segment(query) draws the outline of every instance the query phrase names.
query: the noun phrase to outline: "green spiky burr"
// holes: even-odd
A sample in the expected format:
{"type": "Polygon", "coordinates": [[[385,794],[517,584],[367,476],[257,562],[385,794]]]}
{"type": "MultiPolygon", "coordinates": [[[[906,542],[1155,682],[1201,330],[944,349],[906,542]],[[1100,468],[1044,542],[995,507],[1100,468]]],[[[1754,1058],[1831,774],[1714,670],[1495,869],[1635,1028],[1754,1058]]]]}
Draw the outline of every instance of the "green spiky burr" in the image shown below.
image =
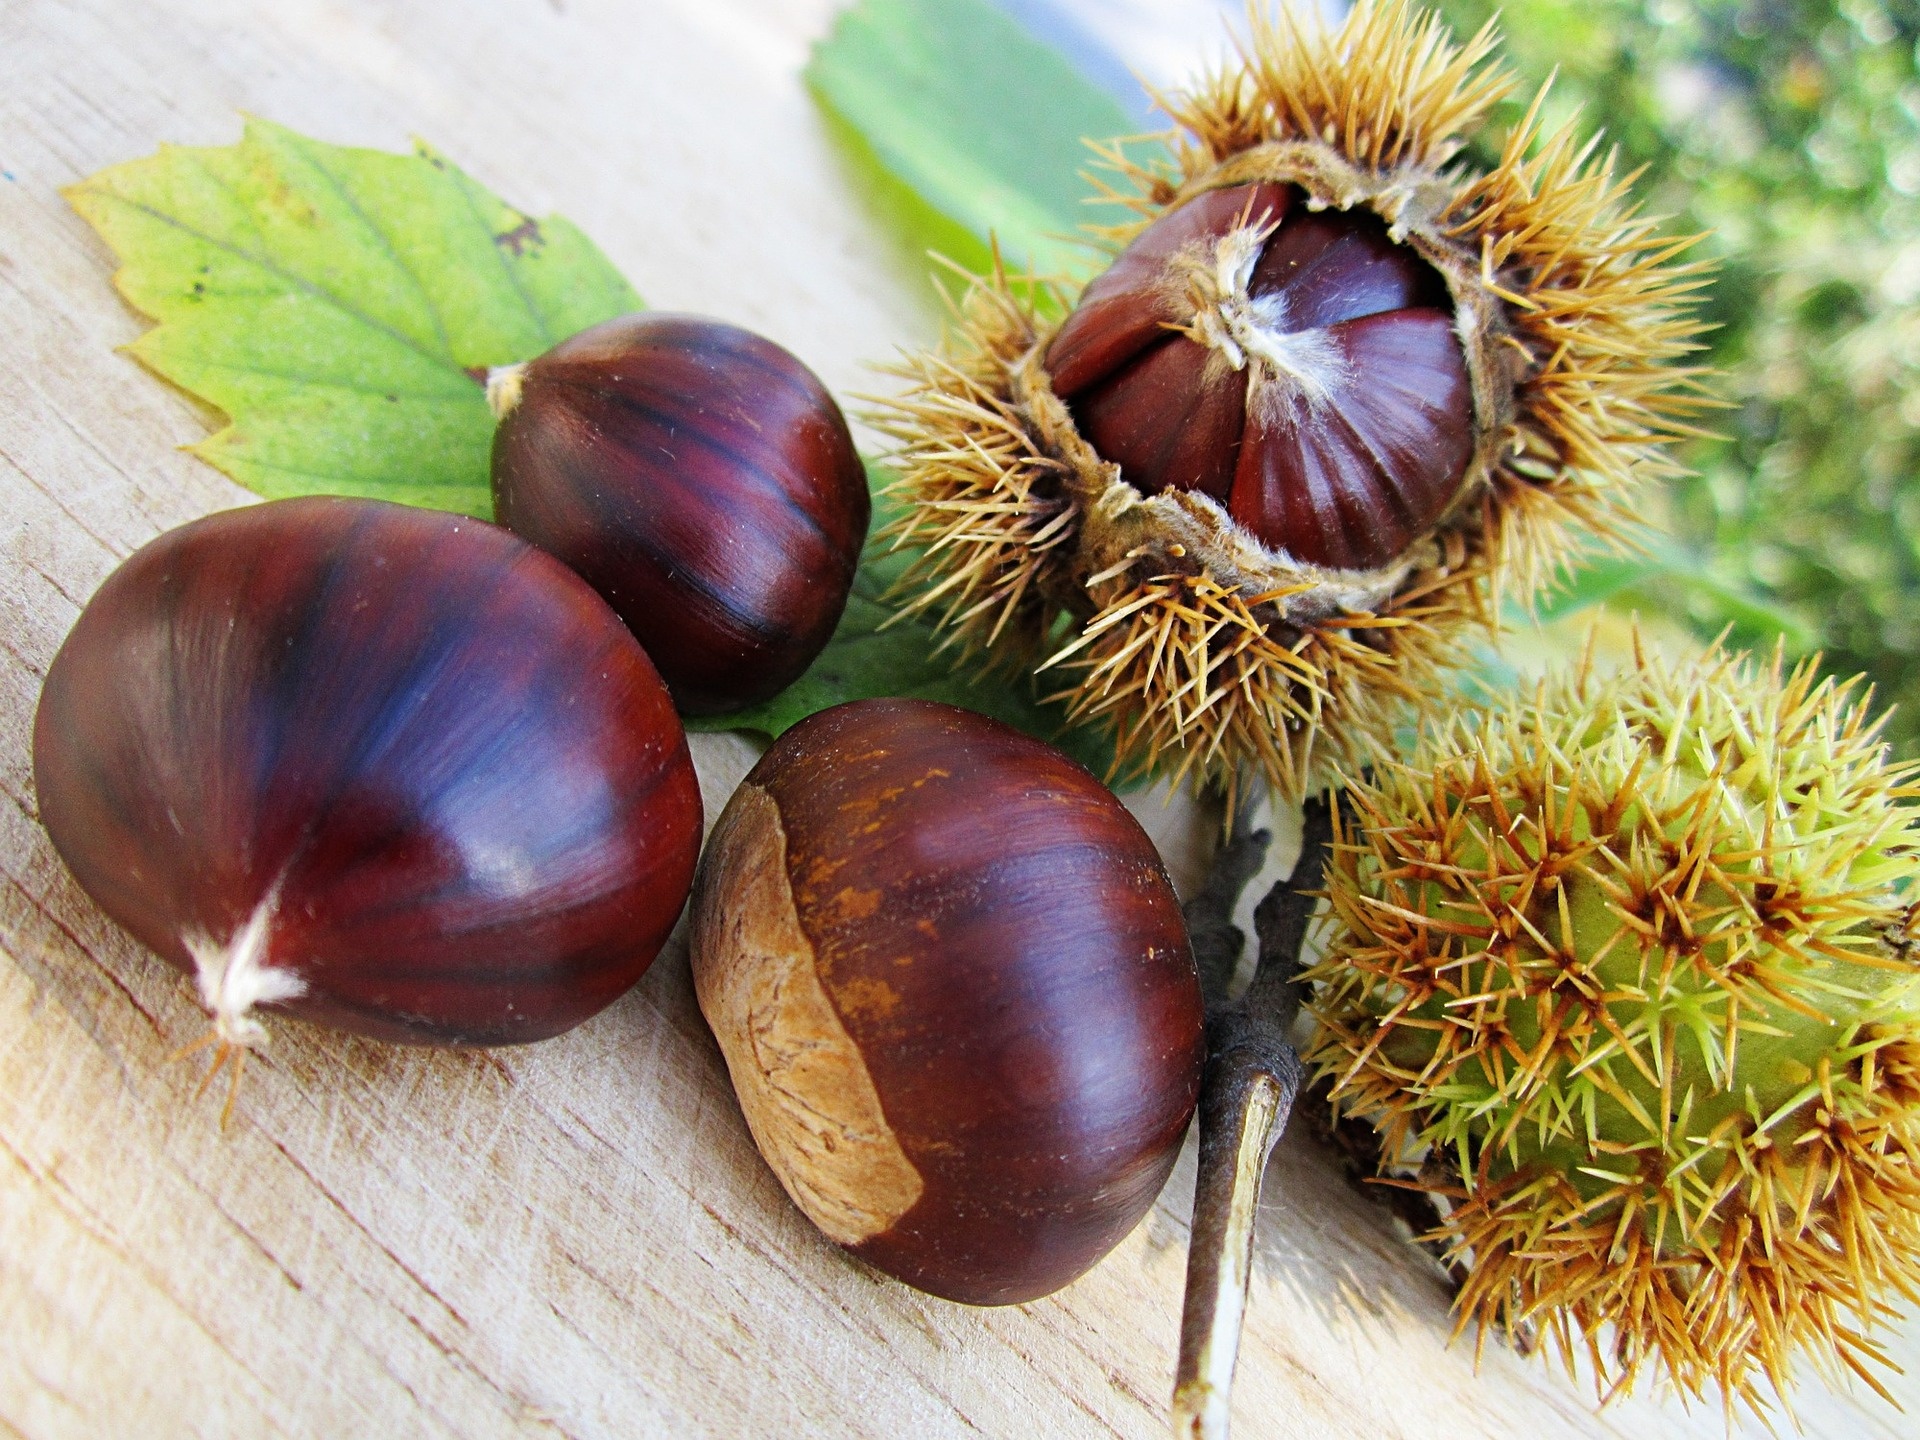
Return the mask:
{"type": "Polygon", "coordinates": [[[1639,653],[1615,676],[1579,671],[1429,728],[1411,757],[1356,783],[1327,874],[1334,932],[1326,958],[1308,974],[1318,1026],[1308,1055],[1342,1111],[1373,1122],[1390,1176],[1429,1192],[1445,1220],[1433,1237],[1466,1276],[1457,1301],[1462,1327],[1538,1325],[1570,1365],[1585,1356],[1603,1383],[1626,1389],[1643,1370],[1662,1372],[1683,1392],[1764,1406],[1759,1380],[1784,1395],[1795,1354],[1873,1379],[1873,1326],[1920,1289],[1920,938],[1910,891],[1920,821],[1913,767],[1892,765],[1858,688],[1716,652],[1680,666],[1639,653]]]}

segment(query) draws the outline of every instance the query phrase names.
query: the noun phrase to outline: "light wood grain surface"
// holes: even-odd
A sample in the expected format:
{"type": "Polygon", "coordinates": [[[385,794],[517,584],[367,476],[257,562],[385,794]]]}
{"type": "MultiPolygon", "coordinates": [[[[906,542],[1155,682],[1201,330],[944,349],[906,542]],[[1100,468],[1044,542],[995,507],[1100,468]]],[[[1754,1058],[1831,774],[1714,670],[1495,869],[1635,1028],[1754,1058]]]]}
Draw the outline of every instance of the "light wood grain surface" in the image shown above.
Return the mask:
{"type": "MultiPolygon", "coordinates": [[[[596,238],[653,305],[710,312],[761,330],[800,353],[842,393],[875,385],[862,364],[932,335],[937,320],[919,266],[876,227],[798,80],[808,45],[829,23],[833,0],[0,0],[0,1432],[25,1436],[615,1436],[1150,1437],[1164,1434],[1193,1170],[1189,1152],[1151,1217],[1107,1262],[1055,1298],[1007,1310],[975,1311],[924,1298],[847,1260],[799,1218],[752,1149],[674,944],[631,996],[565,1038],[520,1050],[454,1054],[398,1049],[282,1023],[225,1132],[191,1065],[167,1058],[205,1028],[186,982],[116,931],[66,876],[35,820],[27,735],[42,674],[83,601],[125,555],[164,528],[248,497],[177,448],[204,435],[210,417],[115,352],[142,329],[109,288],[111,260],[56,189],[165,142],[227,143],[248,110],[331,141],[397,148],[422,135],[522,208],[566,213],[596,238]]],[[[1292,1140],[1272,1171],[1237,1406],[1240,1436],[1720,1436],[1722,1416],[1648,1394],[1597,1412],[1590,1391],[1502,1349],[1450,1345],[1440,1282],[1314,1146],[1292,1140]]],[[[1811,1384],[1798,1412],[1810,1435],[1913,1435],[1920,1379],[1892,1380],[1910,1411],[1811,1384]]],[[[1141,810],[1183,877],[1205,857],[1193,811],[1147,802],[1141,810]]],[[[698,744],[711,814],[752,757],[745,744],[723,736],[698,744]]],[[[1918,1354],[1911,1322],[1895,1343],[1918,1354]]]]}

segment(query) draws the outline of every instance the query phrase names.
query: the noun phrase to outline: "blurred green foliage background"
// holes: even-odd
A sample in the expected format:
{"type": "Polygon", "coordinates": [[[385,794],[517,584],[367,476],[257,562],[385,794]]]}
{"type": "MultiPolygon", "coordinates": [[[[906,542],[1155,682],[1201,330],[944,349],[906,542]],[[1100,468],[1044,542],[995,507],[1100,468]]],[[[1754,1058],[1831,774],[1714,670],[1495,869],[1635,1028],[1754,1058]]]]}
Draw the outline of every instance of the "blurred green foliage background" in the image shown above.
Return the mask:
{"type": "MultiPolygon", "coordinates": [[[[1639,190],[1674,233],[1702,233],[1700,251],[1719,265],[1705,308],[1714,325],[1705,358],[1724,373],[1716,388],[1732,407],[1708,421],[1723,437],[1693,443],[1682,457],[1696,473],[1671,491],[1668,520],[1688,556],[1622,576],[1631,581],[1610,603],[1675,614],[1708,636],[1731,624],[1740,643],[1823,647],[1834,674],[1869,673],[1882,701],[1900,705],[1890,730],[1904,755],[1920,754],[1920,245],[1920,0],[1511,0],[1499,6],[1509,61],[1525,80],[1504,118],[1517,119],[1536,86],[1557,69],[1548,114],[1605,130],[1627,168],[1647,167],[1639,190]]],[[[1440,0],[1439,7],[1464,38],[1497,9],[1488,0],[1440,0]]]]}

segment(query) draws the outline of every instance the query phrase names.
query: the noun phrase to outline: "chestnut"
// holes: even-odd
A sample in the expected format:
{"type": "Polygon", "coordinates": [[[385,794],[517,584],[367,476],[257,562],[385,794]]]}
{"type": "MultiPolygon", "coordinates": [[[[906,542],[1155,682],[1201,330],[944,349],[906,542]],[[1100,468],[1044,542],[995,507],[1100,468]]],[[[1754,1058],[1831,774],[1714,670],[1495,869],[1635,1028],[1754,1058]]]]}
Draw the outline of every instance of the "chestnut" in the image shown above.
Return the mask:
{"type": "Polygon", "coordinates": [[[499,419],[492,450],[493,493],[498,521],[570,565],[602,595],[641,641],[684,714],[725,713],[768,699],[798,678],[830,639],[846,602],[869,525],[870,499],[865,474],[841,410],[819,380],[791,353],[746,329],[693,315],[644,313],[590,327],[531,362],[491,372],[487,391],[499,419]]]}
{"type": "Polygon", "coordinates": [[[88,604],[50,666],[34,722],[33,763],[41,818],[60,856],[109,917],[196,980],[223,1048],[258,1044],[263,1008],[398,1042],[489,1045],[539,1040],[570,1028],[621,996],[651,964],[685,903],[701,838],[701,800],[683,729],[647,656],[601,600],[562,564],[501,529],[469,518],[366,500],[305,497],[217,513],[161,535],[119,566],[88,604]]]}
{"type": "Polygon", "coordinates": [[[1047,366],[1082,435],[1137,491],[1198,490],[1211,496],[1264,545],[1317,565],[1360,571],[1388,564],[1434,526],[1460,493],[1474,450],[1470,382],[1446,281],[1415,249],[1392,238],[1385,222],[1370,210],[1312,209],[1296,187],[1262,182],[1212,190],[1148,225],[1087,292],[1047,348],[1047,366]]]}
{"type": "Polygon", "coordinates": [[[691,944],[697,999],[722,1049],[754,1140],[794,1201],[827,1236],[886,1273],[943,1298],[975,1304],[1009,1304],[1042,1296],[1078,1277],[1117,1244],[1144,1215],[1169,1174],[1197,1098],[1203,1043],[1202,997],[1179,904],[1154,847],[1133,817],[1097,779],[1051,747],[976,713],[923,700],[866,700],[819,712],[782,734],[741,785],[716,823],[694,889],[691,944]]]}

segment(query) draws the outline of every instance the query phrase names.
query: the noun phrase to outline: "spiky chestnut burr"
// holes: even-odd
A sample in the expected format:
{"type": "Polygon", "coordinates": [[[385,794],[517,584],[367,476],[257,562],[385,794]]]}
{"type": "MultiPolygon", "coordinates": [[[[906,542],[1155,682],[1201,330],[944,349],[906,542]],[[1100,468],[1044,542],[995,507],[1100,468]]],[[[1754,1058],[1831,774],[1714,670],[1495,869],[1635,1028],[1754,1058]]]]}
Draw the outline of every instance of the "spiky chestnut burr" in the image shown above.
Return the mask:
{"type": "Polygon", "coordinates": [[[1234,779],[1249,764],[1295,798],[1314,786],[1322,757],[1349,766],[1367,758],[1405,700],[1428,694],[1467,624],[1492,627],[1498,587],[1531,593],[1574,537],[1615,533],[1637,484],[1666,470],[1659,450],[1701,405],[1693,372],[1671,363],[1691,349],[1690,293],[1701,277],[1629,202],[1610,160],[1566,130],[1543,135],[1536,105],[1485,175],[1455,162],[1510,80],[1489,62],[1490,28],[1462,47],[1406,0],[1361,1],[1341,25],[1256,11],[1243,62],[1166,103],[1179,125],[1170,174],[1110,153],[1140,220],[1104,233],[1119,255],[1057,328],[1000,272],[972,282],[948,351],[908,360],[909,387],[880,419],[900,443],[898,494],[909,502],[893,537],[919,553],[907,581],[912,606],[936,616],[960,649],[1023,665],[1063,664],[1075,715],[1111,725],[1122,764],[1234,779]]]}
{"type": "Polygon", "coordinates": [[[1666,1374],[1682,1392],[1762,1407],[1761,1379],[1784,1396],[1795,1352],[1875,1382],[1868,1363],[1883,1358],[1868,1334],[1895,1296],[1920,1291],[1920,978],[1912,884],[1920,822],[1914,766],[1890,766],[1864,697],[1848,686],[1716,653],[1679,667],[1643,656],[1609,679],[1584,666],[1525,695],[1429,727],[1411,757],[1350,786],[1353,822],[1336,842],[1327,880],[1335,931],[1324,961],[1308,973],[1318,1027],[1307,1061],[1334,1082],[1335,1104],[1378,1128],[1389,1173],[1443,1202],[1439,1239],[1466,1274],[1456,1305],[1463,1328],[1538,1324],[1569,1364],[1586,1355],[1602,1383],[1626,1389],[1643,1369],[1666,1374]]]}

